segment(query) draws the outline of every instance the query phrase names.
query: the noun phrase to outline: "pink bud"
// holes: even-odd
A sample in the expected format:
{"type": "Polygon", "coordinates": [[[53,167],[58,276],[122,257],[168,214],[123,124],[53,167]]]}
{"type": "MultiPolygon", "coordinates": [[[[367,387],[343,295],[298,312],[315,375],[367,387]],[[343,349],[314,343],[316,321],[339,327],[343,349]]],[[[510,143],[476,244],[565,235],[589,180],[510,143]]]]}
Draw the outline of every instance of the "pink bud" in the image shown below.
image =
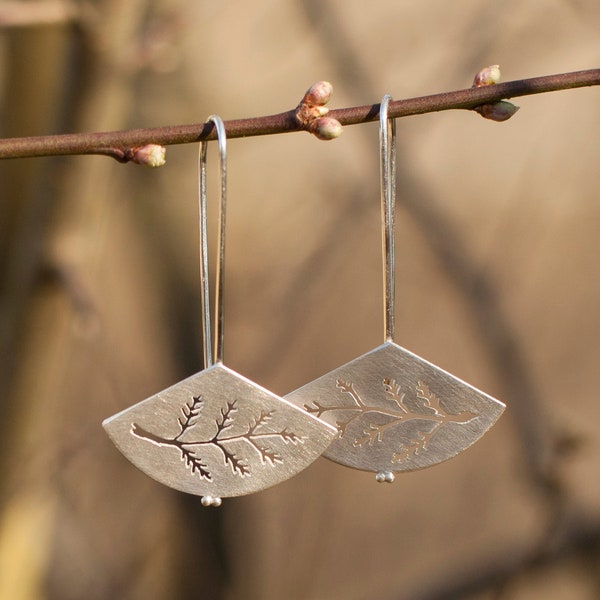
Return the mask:
{"type": "Polygon", "coordinates": [[[472,87],[479,87],[491,85],[497,83],[500,79],[501,74],[499,65],[493,65],[484,68],[477,73],[474,79],[472,87]]]}
{"type": "Polygon", "coordinates": [[[329,117],[319,117],[311,122],[308,129],[312,133],[319,139],[325,141],[334,139],[340,136],[343,131],[342,125],[336,119],[329,117]]]}
{"type": "Polygon", "coordinates": [[[332,84],[326,81],[320,81],[311,86],[304,95],[303,102],[310,105],[319,106],[325,105],[330,99],[333,92],[333,88],[332,84]]]}
{"type": "Polygon", "coordinates": [[[474,109],[483,117],[487,119],[499,122],[505,121],[512,117],[519,109],[519,107],[507,101],[500,101],[493,104],[484,104],[474,109]]]}
{"type": "Polygon", "coordinates": [[[160,145],[154,144],[147,144],[147,145],[132,149],[131,151],[132,155],[131,160],[138,164],[153,167],[158,167],[163,166],[166,162],[165,158],[166,152],[166,148],[160,145]]]}

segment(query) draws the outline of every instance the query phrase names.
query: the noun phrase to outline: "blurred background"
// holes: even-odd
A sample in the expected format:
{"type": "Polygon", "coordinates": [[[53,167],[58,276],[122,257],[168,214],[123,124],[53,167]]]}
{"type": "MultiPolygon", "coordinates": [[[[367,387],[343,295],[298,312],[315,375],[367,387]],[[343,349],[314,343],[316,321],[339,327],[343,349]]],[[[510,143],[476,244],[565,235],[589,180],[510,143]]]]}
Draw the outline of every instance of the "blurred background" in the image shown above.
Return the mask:
{"type": "MultiPolygon", "coordinates": [[[[111,444],[100,421],[201,369],[197,218],[197,146],[168,147],[166,167],[154,170],[95,156],[0,161],[0,598],[15,600],[260,599],[327,600],[488,598],[590,600],[600,598],[600,403],[597,396],[600,353],[599,205],[600,89],[587,88],[515,99],[521,110],[507,123],[490,122],[471,112],[453,111],[399,119],[396,341],[508,404],[502,418],[477,444],[447,463],[398,477],[393,485],[376,485],[373,474],[349,470],[321,458],[295,478],[257,495],[224,501],[222,509],[202,509],[198,498],[165,488],[136,470],[111,444]]],[[[600,66],[600,4],[594,0],[467,1],[256,0],[248,3],[171,0],[0,1],[0,136],[7,137],[195,123],[216,112],[227,120],[291,110],[314,81],[333,82],[332,108],[375,103],[387,92],[397,99],[469,87],[479,68],[500,63],[504,81],[600,66]]],[[[225,311],[225,359],[229,366],[282,395],[382,343],[381,260],[377,123],[347,127],[340,139],[324,144],[306,133],[230,140],[228,236],[225,311]]],[[[217,181],[216,151],[211,147],[212,180],[217,181]]]]}

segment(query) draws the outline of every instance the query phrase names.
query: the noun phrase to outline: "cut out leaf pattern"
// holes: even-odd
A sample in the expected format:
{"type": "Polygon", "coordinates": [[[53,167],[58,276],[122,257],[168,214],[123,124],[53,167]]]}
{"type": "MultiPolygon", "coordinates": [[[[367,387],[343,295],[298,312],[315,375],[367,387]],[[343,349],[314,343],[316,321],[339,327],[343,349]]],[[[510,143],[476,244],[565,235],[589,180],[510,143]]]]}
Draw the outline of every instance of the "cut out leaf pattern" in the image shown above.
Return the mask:
{"type": "Polygon", "coordinates": [[[243,442],[258,453],[263,464],[268,463],[272,465],[282,461],[281,456],[261,441],[277,436],[285,443],[298,444],[304,441],[301,437],[284,429],[274,432],[263,430],[263,426],[269,422],[274,411],[262,411],[248,423],[245,433],[229,436],[224,433],[235,424],[237,410],[235,400],[229,401],[222,407],[216,420],[214,434],[207,438],[199,439],[192,435],[202,410],[203,401],[201,396],[194,396],[191,403],[186,402],[181,409],[183,417],[177,418],[181,429],[175,437],[163,437],[146,430],[136,422],[132,423],[131,432],[139,438],[160,446],[171,446],[178,449],[186,465],[193,473],[211,482],[213,474],[200,456],[203,447],[211,446],[220,450],[225,464],[230,466],[233,473],[242,477],[250,474],[251,470],[246,458],[239,456],[232,448],[232,442],[243,442]]]}
{"type": "Polygon", "coordinates": [[[139,469],[161,483],[184,492],[212,498],[240,496],[266,489],[293,476],[308,466],[326,450],[337,435],[335,427],[316,418],[295,405],[265,389],[221,363],[217,363],[106,419],[102,425],[118,449],[139,469]]]}

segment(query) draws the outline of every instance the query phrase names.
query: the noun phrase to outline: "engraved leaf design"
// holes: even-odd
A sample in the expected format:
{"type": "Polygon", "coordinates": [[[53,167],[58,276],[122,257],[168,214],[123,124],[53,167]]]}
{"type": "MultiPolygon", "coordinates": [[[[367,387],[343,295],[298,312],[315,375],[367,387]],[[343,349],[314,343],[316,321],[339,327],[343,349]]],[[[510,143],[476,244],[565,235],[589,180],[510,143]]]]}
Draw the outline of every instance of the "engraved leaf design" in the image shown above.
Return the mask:
{"type": "Polygon", "coordinates": [[[217,435],[231,426],[234,422],[232,416],[237,410],[235,401],[227,402],[226,407],[220,409],[220,416],[217,422],[217,435]]]}
{"type": "Polygon", "coordinates": [[[192,474],[197,473],[202,478],[211,481],[212,477],[207,465],[203,463],[202,459],[196,455],[195,451],[189,448],[181,447],[182,457],[186,465],[190,470],[192,474]]]}
{"type": "Polygon", "coordinates": [[[226,447],[221,444],[217,444],[222,451],[225,459],[225,463],[230,465],[234,473],[236,473],[243,477],[243,476],[248,475],[250,471],[249,467],[243,458],[241,459],[226,447]]]}
{"type": "Polygon", "coordinates": [[[418,381],[417,388],[417,392],[416,396],[418,399],[423,401],[422,406],[427,409],[433,409],[434,414],[441,416],[445,416],[446,412],[442,410],[440,406],[440,402],[438,398],[434,393],[430,391],[429,387],[423,381],[418,381]]]}
{"type": "Polygon", "coordinates": [[[225,497],[244,495],[267,488],[296,474],[320,456],[336,435],[336,429],[242,376],[220,362],[110,417],[103,422],[104,428],[117,447],[133,464],[158,481],[173,488],[192,494],[225,497]],[[306,448],[294,449],[295,445],[306,444],[306,448]]]}
{"type": "Polygon", "coordinates": [[[193,396],[191,403],[186,402],[181,410],[184,419],[178,418],[178,420],[182,434],[195,423],[201,412],[203,407],[203,401],[201,396],[193,396]]]}
{"type": "Polygon", "coordinates": [[[260,453],[263,463],[267,461],[272,465],[282,462],[282,458],[277,452],[270,448],[264,446],[258,445],[256,446],[260,453]]]}
{"type": "Polygon", "coordinates": [[[186,402],[181,409],[183,418],[179,417],[180,433],[172,438],[164,437],[147,431],[137,423],[132,424],[131,432],[136,436],[159,446],[171,446],[178,449],[185,464],[192,474],[197,474],[202,478],[212,481],[212,473],[199,454],[202,447],[212,446],[221,452],[225,464],[230,466],[233,473],[242,477],[250,474],[251,470],[247,457],[238,455],[231,445],[232,442],[246,443],[260,455],[262,462],[272,464],[281,463],[283,459],[277,451],[259,441],[266,438],[278,438],[285,443],[302,443],[305,439],[286,427],[280,431],[272,432],[261,430],[273,418],[274,410],[262,410],[248,422],[246,432],[227,437],[223,434],[234,426],[238,411],[236,401],[228,401],[220,409],[217,417],[214,422],[216,430],[210,439],[183,439],[187,431],[194,429],[203,406],[201,396],[193,396],[191,402],[186,402]]]}
{"type": "Polygon", "coordinates": [[[298,443],[304,443],[304,438],[291,431],[287,427],[277,433],[285,443],[291,443],[295,445],[298,443]]]}
{"type": "Polygon", "coordinates": [[[397,384],[395,380],[391,380],[386,378],[383,382],[384,389],[386,393],[396,404],[403,412],[408,412],[404,404],[404,400],[405,394],[401,392],[401,388],[400,384],[397,384]]]}
{"type": "Polygon", "coordinates": [[[432,432],[418,432],[416,439],[412,439],[410,444],[401,446],[400,451],[393,454],[392,462],[401,463],[419,454],[420,450],[427,450],[429,442],[435,430],[432,432]]]}
{"type": "Polygon", "coordinates": [[[402,385],[394,379],[386,378],[381,380],[386,397],[394,404],[394,408],[377,405],[372,405],[361,397],[353,382],[338,377],[335,381],[336,388],[354,400],[352,405],[337,403],[327,407],[314,400],[306,409],[320,416],[327,412],[336,412],[350,415],[335,421],[338,431],[338,437],[341,438],[347,433],[349,425],[358,419],[362,419],[369,414],[375,414],[386,417],[388,421],[383,424],[369,422],[360,435],[353,440],[353,447],[373,446],[384,441],[384,434],[386,430],[411,421],[423,420],[432,422],[432,429],[428,432],[419,431],[415,440],[411,439],[409,444],[401,446],[400,450],[392,455],[392,462],[403,462],[428,449],[431,437],[447,422],[465,423],[479,415],[466,411],[456,414],[449,414],[441,407],[440,400],[424,381],[418,380],[413,393],[412,403],[406,402],[406,393],[402,391],[402,385]]]}
{"type": "Polygon", "coordinates": [[[358,357],[288,394],[285,398],[298,406],[308,406],[323,420],[337,426],[338,436],[324,453],[325,457],[343,465],[368,471],[385,472],[392,467],[398,471],[407,471],[430,466],[451,458],[477,441],[496,421],[505,407],[502,403],[390,340],[382,345],[358,357]],[[394,453],[396,462],[403,458],[406,463],[399,466],[391,462],[394,453]],[[433,435],[428,442],[420,437],[423,432],[433,435]]]}
{"type": "Polygon", "coordinates": [[[360,437],[355,440],[353,445],[356,447],[363,447],[368,444],[368,445],[372,445],[376,442],[382,442],[383,428],[372,423],[367,428],[363,430],[364,437],[360,437]]]}
{"type": "Polygon", "coordinates": [[[270,421],[272,417],[274,411],[270,410],[268,411],[261,411],[258,417],[254,418],[250,423],[248,433],[254,433],[256,429],[270,421]]]}

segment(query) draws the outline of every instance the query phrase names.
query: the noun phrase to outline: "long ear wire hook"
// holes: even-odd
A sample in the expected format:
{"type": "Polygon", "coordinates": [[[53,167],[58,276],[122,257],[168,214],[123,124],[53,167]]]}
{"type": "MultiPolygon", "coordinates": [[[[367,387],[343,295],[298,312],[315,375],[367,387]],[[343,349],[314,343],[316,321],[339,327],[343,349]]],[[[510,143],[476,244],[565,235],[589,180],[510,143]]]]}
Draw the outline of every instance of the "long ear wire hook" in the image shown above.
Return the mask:
{"type": "Polygon", "coordinates": [[[394,244],[395,226],[396,162],[396,126],[395,119],[388,119],[388,104],[393,98],[389,95],[384,95],[380,105],[380,126],[379,130],[380,152],[381,198],[382,222],[382,246],[384,269],[383,277],[384,315],[384,329],[385,341],[393,341],[395,328],[394,317],[395,295],[395,249],[394,244]],[[391,129],[391,141],[389,133],[391,129]]]}
{"type": "Polygon", "coordinates": [[[176,489],[202,496],[202,506],[220,506],[222,497],[239,496],[263,490],[291,477],[309,465],[325,451],[338,433],[335,427],[295,406],[223,364],[223,293],[227,181],[226,154],[226,134],[223,121],[213,114],[207,121],[214,123],[218,141],[220,169],[220,195],[215,304],[215,321],[211,323],[207,226],[207,143],[202,141],[199,149],[198,166],[201,301],[202,305],[204,369],[139,403],[105,420],[103,424],[114,443],[133,464],[158,481],[176,489]],[[210,334],[214,325],[214,339],[210,334]]]}
{"type": "Polygon", "coordinates": [[[223,120],[217,115],[211,115],[206,122],[213,122],[217,132],[220,169],[220,202],[219,209],[218,250],[215,283],[216,287],[215,302],[214,347],[211,335],[210,300],[207,222],[207,177],[206,170],[208,141],[201,141],[199,152],[199,223],[200,245],[200,277],[203,331],[203,344],[204,366],[206,368],[223,361],[223,281],[225,250],[225,234],[227,190],[226,134],[223,120]]]}
{"type": "Polygon", "coordinates": [[[381,207],[383,271],[384,344],[329,372],[286,395],[286,399],[338,427],[338,436],[324,453],[325,457],[346,466],[375,472],[377,482],[392,482],[396,471],[410,471],[431,466],[454,456],[472,444],[490,428],[504,409],[504,405],[394,342],[394,307],[395,293],[394,270],[396,167],[396,122],[388,117],[388,107],[392,97],[386,94],[381,101],[379,137],[380,145],[381,207]]]}

